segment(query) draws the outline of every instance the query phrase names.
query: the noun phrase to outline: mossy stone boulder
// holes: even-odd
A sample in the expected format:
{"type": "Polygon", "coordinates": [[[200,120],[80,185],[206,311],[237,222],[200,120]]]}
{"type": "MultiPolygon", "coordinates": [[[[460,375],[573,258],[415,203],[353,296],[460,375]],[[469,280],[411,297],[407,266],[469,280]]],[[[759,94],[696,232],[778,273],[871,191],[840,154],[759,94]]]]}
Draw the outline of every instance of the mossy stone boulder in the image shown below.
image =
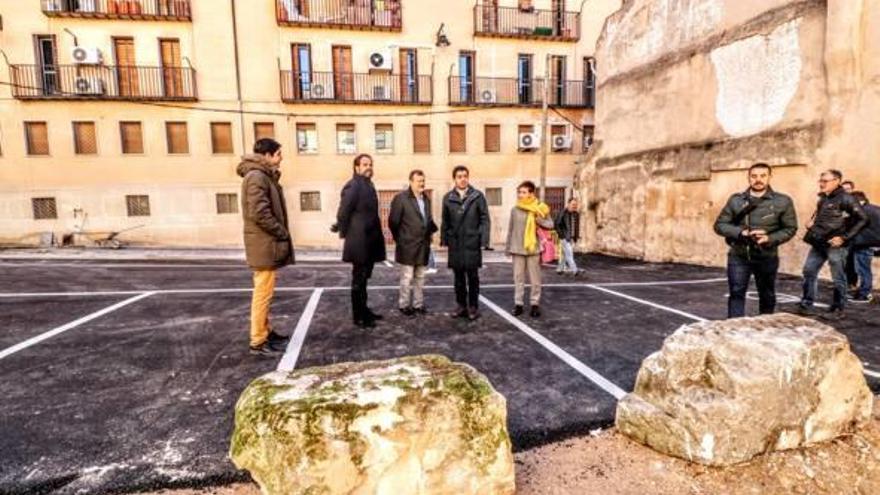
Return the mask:
{"type": "Polygon", "coordinates": [[[484,376],[466,364],[454,363],[442,356],[429,355],[391,360],[340,364],[288,372],[273,372],[257,379],[248,386],[237,403],[230,455],[237,468],[248,470],[265,494],[316,495],[355,494],[424,495],[514,494],[514,464],[506,422],[506,401],[484,376]]]}

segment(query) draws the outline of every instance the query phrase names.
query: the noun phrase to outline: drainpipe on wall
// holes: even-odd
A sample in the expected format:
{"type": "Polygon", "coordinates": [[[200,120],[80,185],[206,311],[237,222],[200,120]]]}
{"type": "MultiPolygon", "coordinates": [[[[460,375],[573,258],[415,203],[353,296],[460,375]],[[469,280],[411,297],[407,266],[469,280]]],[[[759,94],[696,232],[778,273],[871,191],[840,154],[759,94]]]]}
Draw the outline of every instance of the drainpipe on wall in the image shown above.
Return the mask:
{"type": "Polygon", "coordinates": [[[245,128],[243,108],[242,91],[238,36],[237,27],[236,4],[236,0],[230,0],[232,20],[232,24],[234,48],[234,55],[236,79],[236,83],[240,133],[241,149],[241,155],[247,154],[245,139],[245,128]]]}

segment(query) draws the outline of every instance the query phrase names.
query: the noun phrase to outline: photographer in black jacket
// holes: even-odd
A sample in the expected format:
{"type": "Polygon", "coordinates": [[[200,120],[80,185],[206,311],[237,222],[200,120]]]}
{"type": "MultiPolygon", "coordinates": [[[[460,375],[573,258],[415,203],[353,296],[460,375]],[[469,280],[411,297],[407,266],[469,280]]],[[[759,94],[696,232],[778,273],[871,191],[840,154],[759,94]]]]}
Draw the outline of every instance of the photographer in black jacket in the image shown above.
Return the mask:
{"type": "Polygon", "coordinates": [[[842,173],[837,170],[827,170],[821,174],[819,182],[820,192],[817,208],[804,239],[811,247],[803,267],[803,294],[799,307],[802,314],[811,314],[817,291],[818,274],[825,262],[829,263],[834,284],[833,300],[828,312],[828,317],[834,319],[842,318],[847,296],[847,282],[845,267],[849,244],[856,235],[867,225],[868,219],[864,211],[855,199],[841,187],[842,173]]]}
{"type": "Polygon", "coordinates": [[[772,168],[765,163],[755,163],[748,171],[749,189],[731,196],[715,222],[714,231],[724,237],[730,246],[727,269],[729,287],[728,318],[745,317],[745,298],[750,279],[753,274],[759,294],[759,309],[761,314],[771,314],[775,311],[776,299],[775,284],[779,265],[778,246],[790,240],[797,232],[797,219],[792,200],[787,196],[773,190],[770,186],[772,168]]]}
{"type": "Polygon", "coordinates": [[[856,302],[870,302],[874,299],[872,294],[873,286],[873,280],[872,263],[875,249],[880,248],[880,206],[872,204],[864,193],[860,191],[856,191],[851,194],[859,203],[869,220],[868,225],[863,229],[852,239],[851,250],[854,254],[855,268],[860,282],[856,293],[852,300],[856,302]]]}

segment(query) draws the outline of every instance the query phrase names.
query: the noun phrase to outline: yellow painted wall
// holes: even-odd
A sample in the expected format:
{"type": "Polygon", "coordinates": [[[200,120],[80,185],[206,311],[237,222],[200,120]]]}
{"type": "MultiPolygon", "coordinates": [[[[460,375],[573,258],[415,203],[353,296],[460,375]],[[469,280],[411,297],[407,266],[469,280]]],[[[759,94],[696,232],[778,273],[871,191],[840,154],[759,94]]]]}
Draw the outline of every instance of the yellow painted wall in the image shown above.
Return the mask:
{"type": "MultiPolygon", "coordinates": [[[[254,145],[253,122],[272,122],[286,155],[282,170],[294,237],[300,247],[337,247],[339,240],[327,231],[334,218],[340,188],[350,176],[352,156],[336,154],[336,123],[355,123],[358,149],[375,155],[377,190],[398,190],[404,186],[410,168],[425,169],[436,203],[451,186],[450,169],[457,164],[469,165],[476,187],[504,187],[504,205],[493,208],[494,242],[502,242],[508,211],[514,200],[516,183],[539,177],[539,153],[517,153],[517,125],[540,123],[540,108],[507,108],[417,116],[411,113],[447,110],[447,76],[456,75],[459,50],[477,51],[477,77],[515,77],[517,53],[532,53],[535,76],[543,75],[545,54],[566,55],[569,79],[583,79],[583,57],[592,55],[604,18],[619,7],[619,0],[593,0],[583,11],[581,40],[577,43],[485,38],[473,36],[473,1],[403,0],[403,30],[398,33],[278,26],[273,0],[236,0],[243,106],[245,112],[271,112],[276,116],[245,115],[240,126],[236,88],[231,7],[228,0],[192,0],[193,23],[50,18],[41,13],[39,2],[0,2],[4,28],[0,33],[0,46],[12,64],[35,64],[33,34],[55,34],[58,43],[59,63],[68,64],[73,38],[63,30],[74,32],[81,46],[101,48],[106,64],[112,64],[112,36],[134,36],[138,65],[159,66],[158,38],[179,38],[182,53],[196,69],[199,102],[172,107],[126,102],[21,101],[14,99],[8,85],[0,88],[0,244],[34,244],[41,232],[68,233],[81,229],[98,238],[102,233],[140,226],[121,238],[131,243],[157,245],[240,245],[240,215],[217,215],[214,194],[238,191],[240,180],[233,171],[241,154],[254,145]],[[354,72],[366,72],[369,52],[386,46],[417,48],[420,73],[433,75],[434,106],[282,104],[278,70],[291,70],[291,42],[311,43],[314,71],[331,70],[331,45],[352,45],[354,72]],[[51,156],[26,156],[23,122],[31,120],[48,122],[51,156]],[[72,121],[95,121],[98,135],[98,155],[74,155],[72,125],[72,121]],[[142,121],[145,151],[140,157],[120,153],[119,121],[142,121]],[[185,156],[166,153],[165,121],[187,121],[190,150],[185,156]],[[212,155],[209,123],[216,121],[232,122],[235,154],[212,155]],[[317,124],[319,152],[310,156],[296,153],[296,123],[317,124]],[[394,153],[375,154],[373,128],[376,123],[394,124],[394,153]],[[56,197],[59,219],[33,221],[30,199],[35,197],[56,197]],[[431,154],[413,154],[411,140],[413,123],[431,123],[431,154]],[[149,194],[152,216],[128,218],[125,203],[126,194],[149,194]],[[448,124],[467,125],[467,153],[448,153],[448,124]],[[483,153],[483,124],[501,124],[501,153],[483,153]],[[322,212],[300,212],[300,191],[321,191],[322,212]],[[443,22],[453,45],[436,49],[433,38],[443,22]],[[203,111],[207,109],[227,109],[229,113],[203,111]]],[[[570,187],[581,149],[577,143],[572,151],[548,156],[548,187],[570,187]]],[[[566,110],[567,117],[578,123],[592,123],[592,111],[566,110]]],[[[11,81],[6,66],[0,67],[0,81],[11,81]]],[[[536,8],[549,8],[550,0],[538,1],[536,8]]],[[[566,122],[551,112],[551,124],[566,122]]],[[[567,10],[577,10],[581,3],[570,1],[567,10]]],[[[501,5],[516,5],[516,1],[502,1],[501,5]]]]}

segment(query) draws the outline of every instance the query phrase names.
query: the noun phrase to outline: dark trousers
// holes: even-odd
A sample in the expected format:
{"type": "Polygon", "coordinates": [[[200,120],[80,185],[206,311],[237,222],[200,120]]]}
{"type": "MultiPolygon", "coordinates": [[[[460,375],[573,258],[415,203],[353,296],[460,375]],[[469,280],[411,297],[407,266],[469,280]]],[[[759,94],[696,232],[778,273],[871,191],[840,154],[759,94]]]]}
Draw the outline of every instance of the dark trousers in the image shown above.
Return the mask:
{"type": "Polygon", "coordinates": [[[353,316],[354,320],[362,320],[367,317],[368,313],[367,304],[368,296],[367,289],[368,281],[372,275],[374,264],[370,263],[367,264],[354,264],[352,271],[351,294],[351,300],[353,316]]]}
{"type": "Polygon", "coordinates": [[[870,295],[873,289],[873,274],[872,270],[873,252],[873,248],[850,249],[854,252],[856,269],[859,275],[860,283],[857,296],[861,298],[865,298],[870,295]]]}
{"type": "Polygon", "coordinates": [[[477,267],[472,269],[454,269],[454,281],[457,305],[461,308],[477,308],[479,303],[479,293],[480,289],[479,272],[477,267]]]}
{"type": "Polygon", "coordinates": [[[779,266],[779,258],[775,256],[749,259],[729,253],[727,269],[729,288],[728,311],[728,318],[736,318],[745,316],[745,305],[747,291],[751,277],[754,276],[759,296],[759,308],[760,314],[771,314],[775,311],[776,301],[775,283],[779,266]]]}
{"type": "Polygon", "coordinates": [[[858,272],[856,267],[855,254],[856,254],[854,249],[849,249],[847,256],[845,269],[846,273],[846,277],[848,286],[851,287],[858,285],[859,277],[858,272]]]}
{"type": "Polygon", "coordinates": [[[848,251],[846,247],[835,248],[831,247],[822,247],[818,248],[814,246],[810,250],[804,264],[803,271],[803,296],[800,304],[805,307],[812,307],[816,298],[818,287],[818,277],[820,270],[827,260],[829,265],[834,285],[834,291],[831,309],[845,309],[847,294],[847,282],[845,268],[848,251]]]}

